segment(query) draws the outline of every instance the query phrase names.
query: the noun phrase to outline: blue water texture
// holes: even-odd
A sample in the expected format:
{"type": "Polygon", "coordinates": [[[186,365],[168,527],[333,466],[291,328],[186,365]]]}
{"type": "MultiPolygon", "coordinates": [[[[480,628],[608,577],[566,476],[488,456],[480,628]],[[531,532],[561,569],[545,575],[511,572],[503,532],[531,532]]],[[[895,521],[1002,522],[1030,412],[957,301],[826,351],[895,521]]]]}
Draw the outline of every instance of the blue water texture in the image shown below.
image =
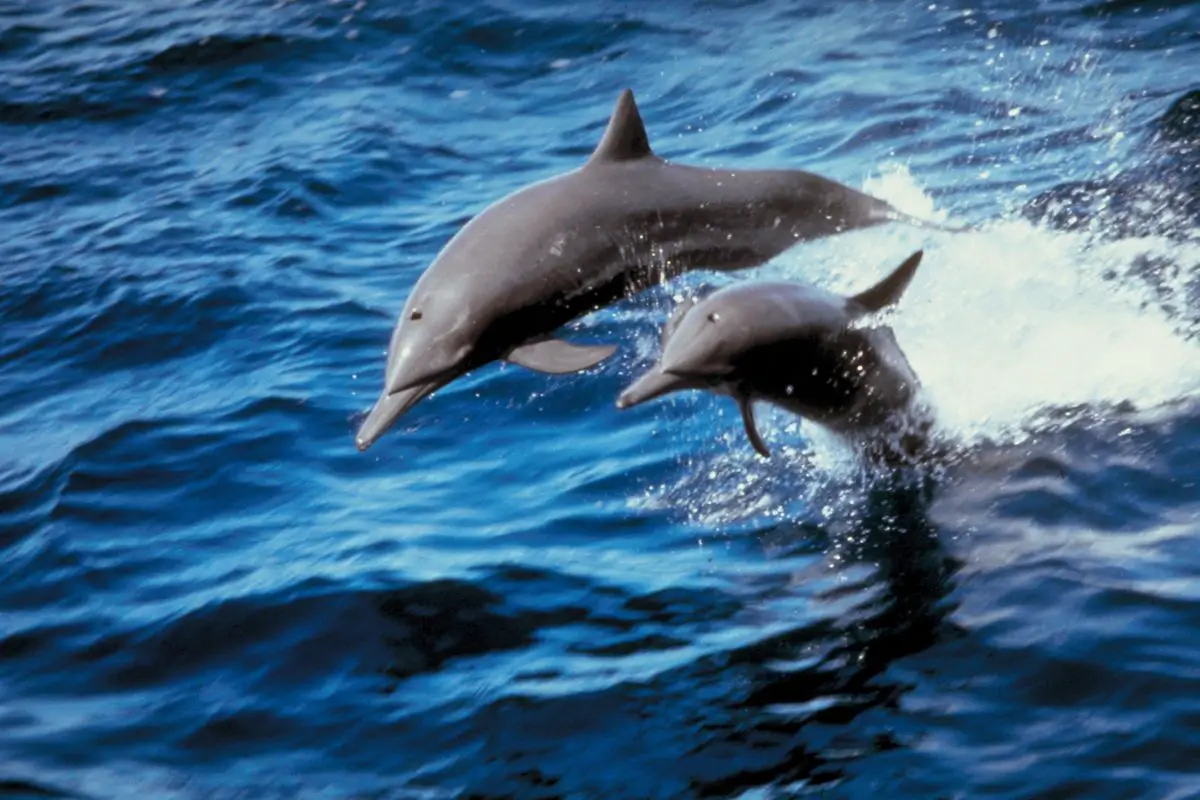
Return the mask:
{"type": "Polygon", "coordinates": [[[1200,4],[1163,0],[763,0],[665,0],[657,3],[380,0],[0,0],[0,798],[164,798],[1164,798],[1200,798],[1200,4]],[[583,163],[624,87],[634,89],[655,152],[683,164],[804,168],[978,231],[959,235],[893,224],[804,244],[757,272],[690,275],[573,322],[568,338],[620,343],[620,354],[591,372],[555,377],[495,363],[425,399],[365,454],[355,451],[353,431],[382,388],[385,346],[415,279],[466,220],[509,191],[583,163]],[[614,399],[656,357],[660,325],[683,288],[776,276],[860,289],[921,246],[926,259],[896,322],[897,337],[931,390],[955,454],[936,467],[889,479],[861,468],[813,425],[761,408],[771,461],[752,453],[730,401],[695,392],[620,412],[614,399]]]}

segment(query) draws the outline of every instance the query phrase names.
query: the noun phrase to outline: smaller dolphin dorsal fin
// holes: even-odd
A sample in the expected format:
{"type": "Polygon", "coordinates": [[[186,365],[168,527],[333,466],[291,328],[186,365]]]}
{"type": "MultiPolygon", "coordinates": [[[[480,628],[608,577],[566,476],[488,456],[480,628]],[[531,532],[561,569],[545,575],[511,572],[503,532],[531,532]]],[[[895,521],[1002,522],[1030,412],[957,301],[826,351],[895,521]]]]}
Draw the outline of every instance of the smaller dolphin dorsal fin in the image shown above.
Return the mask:
{"type": "Polygon", "coordinates": [[[690,297],[683,300],[674,308],[665,325],[662,332],[661,342],[661,346],[665,347],[666,343],[678,328],[687,312],[699,301],[694,297],[690,297]]]}
{"type": "Polygon", "coordinates": [[[739,406],[745,431],[752,446],[758,454],[765,458],[770,458],[770,452],[756,427],[752,398],[740,393],[736,398],[739,406]]]}
{"type": "Polygon", "coordinates": [[[923,256],[923,250],[918,250],[907,259],[889,275],[870,288],[851,297],[851,301],[859,306],[867,313],[875,312],[898,302],[914,276],[923,256]]]}
{"type": "Polygon", "coordinates": [[[624,161],[637,159],[653,155],[645,128],[631,89],[625,89],[619,97],[606,129],[600,142],[587,163],[602,161],[624,161]]]}

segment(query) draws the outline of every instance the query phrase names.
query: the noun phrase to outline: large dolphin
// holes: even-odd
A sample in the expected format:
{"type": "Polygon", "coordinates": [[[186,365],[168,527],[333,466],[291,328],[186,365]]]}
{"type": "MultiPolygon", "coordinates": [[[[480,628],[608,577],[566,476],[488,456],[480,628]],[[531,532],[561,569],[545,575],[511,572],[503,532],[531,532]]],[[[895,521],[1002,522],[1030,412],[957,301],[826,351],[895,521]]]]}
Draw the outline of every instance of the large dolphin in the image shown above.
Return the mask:
{"type": "Polygon", "coordinates": [[[854,433],[866,449],[885,455],[885,445],[892,445],[890,455],[914,455],[929,421],[918,399],[919,382],[888,327],[869,325],[868,316],[899,301],[921,261],[922,251],[917,251],[877,285],[848,298],[797,282],[758,282],[738,284],[715,292],[701,300],[682,301],[664,327],[661,360],[620,395],[617,406],[625,409],[671,392],[690,389],[704,389],[731,396],[739,406],[745,431],[753,448],[765,458],[771,455],[755,425],[753,402],[768,401],[841,434],[854,433]]]}
{"type": "Polygon", "coordinates": [[[734,270],[760,265],[801,241],[896,220],[928,224],[902,214],[883,201],[814,174],[797,170],[708,169],[668,163],[653,153],[631,90],[622,92],[599,145],[582,168],[520,189],[483,210],[452,238],[414,286],[390,340],[383,393],[357,431],[356,446],[364,451],[422,398],[474,368],[498,359],[555,375],[594,367],[614,352],[613,345],[577,345],[551,336],[569,321],[690,269],[734,270]]]}

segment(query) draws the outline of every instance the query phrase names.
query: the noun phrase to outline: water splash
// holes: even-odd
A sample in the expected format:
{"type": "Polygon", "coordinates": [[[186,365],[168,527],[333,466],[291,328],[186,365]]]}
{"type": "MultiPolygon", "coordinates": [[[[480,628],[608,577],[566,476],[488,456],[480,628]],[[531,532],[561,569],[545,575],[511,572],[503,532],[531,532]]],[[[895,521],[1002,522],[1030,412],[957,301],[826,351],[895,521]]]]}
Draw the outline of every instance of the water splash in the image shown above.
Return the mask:
{"type": "MultiPolygon", "coordinates": [[[[982,439],[1009,441],[1023,437],[1045,409],[1086,405],[1131,404],[1140,408],[1155,407],[1200,390],[1197,343],[1189,340],[1188,325],[1161,300],[1161,288],[1131,274],[1130,264],[1147,255],[1196,264],[1196,247],[1157,239],[1098,241],[1082,233],[1067,233],[1036,227],[1023,220],[998,220],[973,233],[925,236],[926,257],[915,281],[889,320],[937,412],[941,429],[966,446],[982,439]]],[[[909,234],[860,238],[830,283],[846,291],[877,279],[883,267],[906,256],[909,234]]],[[[889,167],[863,187],[906,211],[941,221],[946,219],[904,167],[889,167]]]]}
{"type": "MultiPolygon", "coordinates": [[[[1054,410],[1084,406],[1102,412],[1113,405],[1153,408],[1200,391],[1199,349],[1183,316],[1163,302],[1163,286],[1151,284],[1129,267],[1140,258],[1151,257],[1198,269],[1200,248],[1163,239],[1102,240],[1083,233],[1053,231],[1019,219],[1000,219],[970,233],[949,234],[895,224],[805,244],[756,274],[722,280],[755,280],[766,275],[806,281],[849,294],[872,284],[914,250],[923,247],[927,255],[901,305],[884,315],[921,380],[942,437],[964,449],[983,442],[1016,443],[1064,422],[1054,410]]],[[[742,440],[742,430],[724,417],[726,451],[691,457],[677,484],[661,486],[649,502],[683,508],[693,523],[720,528],[748,519],[830,519],[854,513],[868,478],[841,439],[769,406],[759,405],[760,426],[775,453],[769,463],[754,456],[742,440]]],[[[889,166],[864,183],[864,190],[889,201],[902,211],[933,221],[955,223],[903,166],[889,166]]],[[[1181,298],[1188,275],[1177,276],[1167,294],[1181,298]]]]}

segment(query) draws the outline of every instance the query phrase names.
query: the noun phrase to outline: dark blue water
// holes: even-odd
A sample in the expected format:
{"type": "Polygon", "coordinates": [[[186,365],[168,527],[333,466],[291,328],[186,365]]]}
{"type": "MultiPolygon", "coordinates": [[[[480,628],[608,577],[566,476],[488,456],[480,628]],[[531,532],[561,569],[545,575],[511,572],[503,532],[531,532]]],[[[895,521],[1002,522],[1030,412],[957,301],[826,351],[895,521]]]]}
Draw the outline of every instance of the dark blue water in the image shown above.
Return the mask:
{"type": "Polygon", "coordinates": [[[763,2],[567,3],[193,0],[6,2],[0,5],[0,797],[129,798],[708,798],[1200,797],[1200,120],[1200,5],[1175,2],[763,2]],[[578,322],[591,338],[622,342],[622,354],[593,373],[558,378],[494,364],[436,393],[364,455],[351,435],[380,388],[389,330],[415,279],[465,220],[510,189],[579,165],[595,144],[620,89],[635,89],[655,150],[689,164],[807,167],[928,216],[982,227],[958,236],[893,225],[802,245],[756,273],[686,278],[714,283],[781,275],[842,289],[872,281],[920,245],[926,262],[892,323],[956,450],[948,466],[893,483],[864,474],[836,441],[780,412],[760,411],[774,460],[754,456],[729,401],[698,394],[617,412],[614,398],[653,357],[675,286],[649,292],[578,322]]]}

